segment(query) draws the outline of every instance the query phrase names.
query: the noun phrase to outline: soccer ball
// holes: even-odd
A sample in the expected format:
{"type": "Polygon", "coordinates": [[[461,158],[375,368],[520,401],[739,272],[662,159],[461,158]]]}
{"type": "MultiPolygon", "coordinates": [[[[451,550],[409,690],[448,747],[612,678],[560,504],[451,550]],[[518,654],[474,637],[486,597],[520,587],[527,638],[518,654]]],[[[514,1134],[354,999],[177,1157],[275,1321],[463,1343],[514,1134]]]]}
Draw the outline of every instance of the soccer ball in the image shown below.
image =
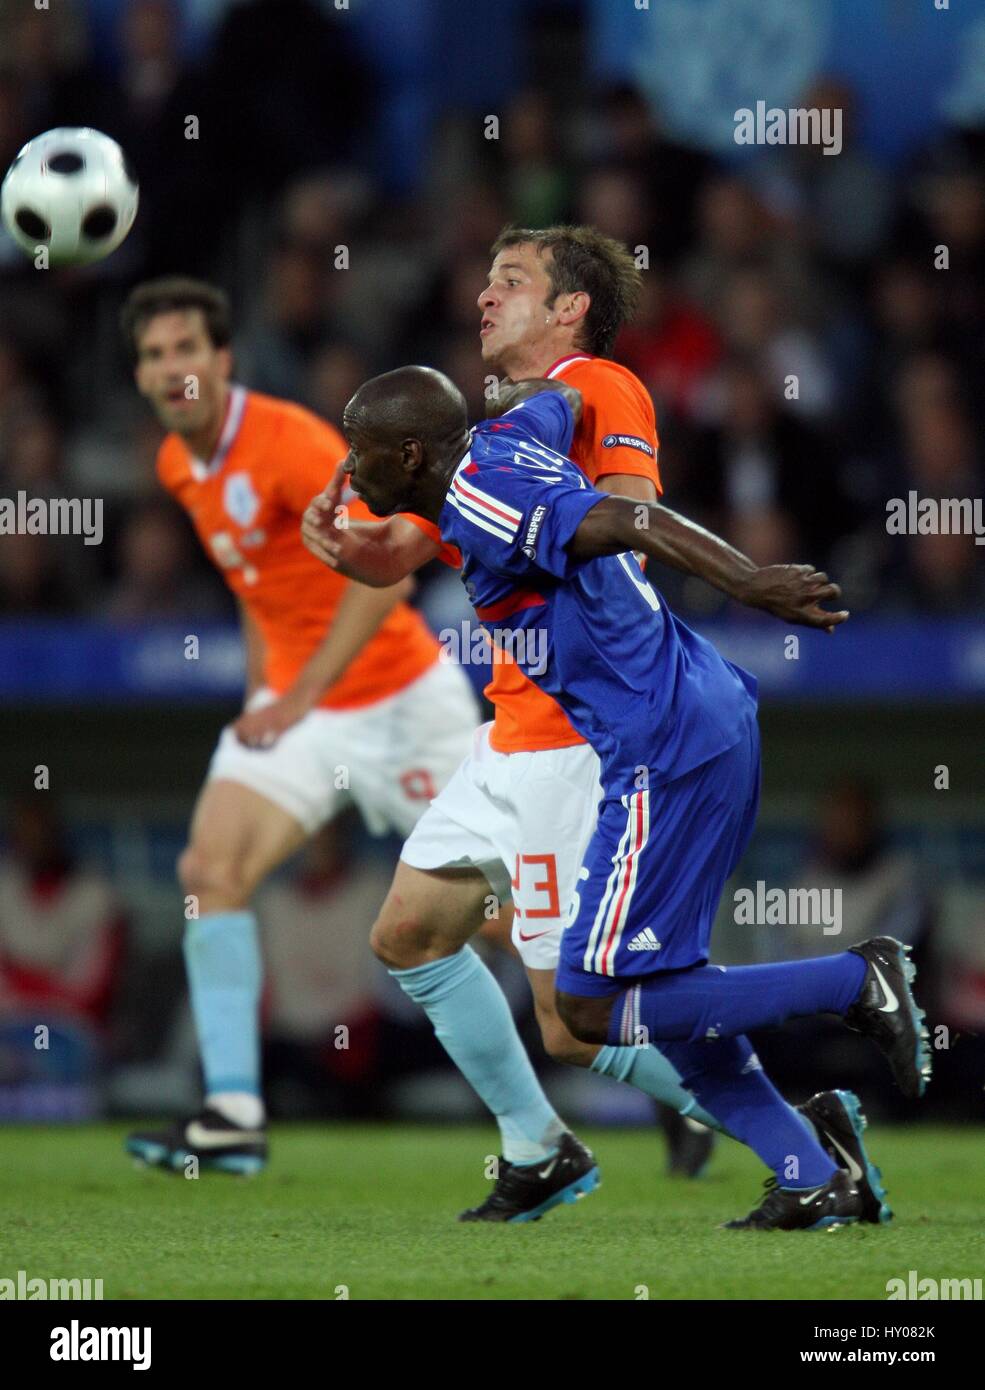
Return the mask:
{"type": "Polygon", "coordinates": [[[12,238],[35,260],[44,247],[49,266],[83,265],[103,258],[119,246],[130,231],[138,206],[138,181],[121,147],[107,135],[89,128],[55,128],[29,141],[14,159],[0,189],[0,215],[12,238]]]}

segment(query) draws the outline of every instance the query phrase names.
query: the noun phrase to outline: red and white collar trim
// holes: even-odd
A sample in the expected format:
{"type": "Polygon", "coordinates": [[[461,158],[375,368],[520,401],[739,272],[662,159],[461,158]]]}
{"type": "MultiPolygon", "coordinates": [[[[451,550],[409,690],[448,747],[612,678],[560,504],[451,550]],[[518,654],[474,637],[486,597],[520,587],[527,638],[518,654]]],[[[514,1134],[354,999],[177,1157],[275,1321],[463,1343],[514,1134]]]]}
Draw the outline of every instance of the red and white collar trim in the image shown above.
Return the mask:
{"type": "Polygon", "coordinates": [[[551,379],[561,375],[566,368],[574,363],[593,360],[594,355],[586,353],[576,353],[567,355],[557,360],[544,374],[545,378],[551,379]]]}
{"type": "Polygon", "coordinates": [[[211,458],[206,462],[193,456],[190,462],[191,471],[195,480],[200,482],[220,471],[235,441],[244,417],[247,400],[247,389],[239,385],[234,385],[230,387],[225,419],[216,448],[211,458]]]}

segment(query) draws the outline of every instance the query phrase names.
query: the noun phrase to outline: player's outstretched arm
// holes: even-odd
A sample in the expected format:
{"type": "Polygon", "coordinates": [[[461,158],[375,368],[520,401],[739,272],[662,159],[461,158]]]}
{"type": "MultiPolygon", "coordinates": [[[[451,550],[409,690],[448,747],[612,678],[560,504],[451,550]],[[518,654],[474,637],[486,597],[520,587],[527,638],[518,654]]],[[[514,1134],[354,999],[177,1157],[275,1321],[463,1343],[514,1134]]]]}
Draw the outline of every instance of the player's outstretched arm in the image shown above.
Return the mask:
{"type": "Polygon", "coordinates": [[[683,572],[699,577],[746,606],[762,609],[787,622],[832,630],[850,616],[846,610],[830,611],[820,605],[840,598],[840,587],[809,565],[779,565],[760,567],[717,536],[660,504],[635,502],[617,497],[606,497],[587,513],[567,548],[577,560],[635,550],[683,572]]]}
{"type": "Polygon", "coordinates": [[[437,556],[440,545],[412,523],[401,517],[392,517],[380,522],[350,521],[341,500],[345,482],[345,474],[341,463],[332,482],[311,501],[302,518],[301,533],[305,546],[320,560],[346,577],[375,588],[385,588],[397,583],[437,556]]]}

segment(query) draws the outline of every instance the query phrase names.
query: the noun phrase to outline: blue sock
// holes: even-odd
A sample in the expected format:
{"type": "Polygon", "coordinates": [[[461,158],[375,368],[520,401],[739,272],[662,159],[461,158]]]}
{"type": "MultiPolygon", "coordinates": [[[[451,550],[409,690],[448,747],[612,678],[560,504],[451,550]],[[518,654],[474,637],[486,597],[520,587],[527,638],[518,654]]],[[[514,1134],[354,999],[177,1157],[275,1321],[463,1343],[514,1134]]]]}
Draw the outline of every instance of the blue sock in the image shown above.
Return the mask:
{"type": "Polygon", "coordinates": [[[256,917],[251,911],[213,912],[188,923],[184,941],[184,953],[207,1093],[244,1092],[260,1096],[260,1060],[258,1011],[262,972],[256,917]]]}
{"type": "Polygon", "coordinates": [[[821,1147],[812,1126],[787,1103],[765,1075],[748,1039],[741,1036],[709,1042],[670,1042],[664,1045],[668,1058],[677,1069],[683,1082],[717,1118],[732,1136],[747,1144],[774,1173],[780,1186],[791,1188],[813,1189],[829,1181],[837,1167],[821,1147]]]}
{"type": "Polygon", "coordinates": [[[517,1033],[508,1004],[493,976],[469,945],[454,955],[418,967],[389,971],[404,991],[424,1008],[444,1049],[496,1118],[502,1134],[503,1156],[513,1164],[534,1163],[552,1154],[566,1127],[547,1101],[517,1033]]]}
{"type": "Polygon", "coordinates": [[[668,1060],[653,1046],[640,1047],[626,1046],[618,1047],[604,1046],[591,1063],[591,1070],[634,1086],[663,1104],[669,1105],[681,1114],[717,1130],[723,1126],[698,1104],[697,1098],[683,1087],[680,1076],[668,1060]]]}
{"type": "Polygon", "coordinates": [[[657,1044],[672,1040],[695,1042],[728,1037],[778,1025],[793,1017],[828,1012],[842,1015],[859,996],[867,966],[859,955],[847,951],[831,957],[753,966],[727,967],[708,965],[678,972],[658,973],[645,977],[617,998],[611,1014],[607,1042],[625,1045],[640,1037],[641,1024],[647,1031],[643,1036],[657,1044]]]}

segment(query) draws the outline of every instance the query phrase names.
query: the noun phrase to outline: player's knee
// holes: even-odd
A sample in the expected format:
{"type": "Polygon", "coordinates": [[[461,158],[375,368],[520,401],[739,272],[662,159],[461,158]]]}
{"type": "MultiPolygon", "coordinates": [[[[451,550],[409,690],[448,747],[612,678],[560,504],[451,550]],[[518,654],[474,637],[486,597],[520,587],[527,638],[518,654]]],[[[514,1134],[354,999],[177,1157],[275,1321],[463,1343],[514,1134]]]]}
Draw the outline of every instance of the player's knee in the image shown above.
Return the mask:
{"type": "Polygon", "coordinates": [[[244,906],[249,899],[252,889],[241,864],[234,858],[206,853],[194,844],[189,844],[180,856],[177,865],[179,880],[186,895],[196,897],[207,911],[244,906]]]}
{"type": "Polygon", "coordinates": [[[414,913],[405,911],[400,913],[390,912],[385,904],[370,933],[370,946],[377,958],[390,969],[411,969],[449,953],[441,945],[434,930],[414,913]]]}
{"type": "Polygon", "coordinates": [[[584,1043],[605,1044],[608,1034],[608,1018],[612,1001],[591,997],[573,996],[560,992],[556,996],[557,1014],[574,1038],[584,1043]]]}

